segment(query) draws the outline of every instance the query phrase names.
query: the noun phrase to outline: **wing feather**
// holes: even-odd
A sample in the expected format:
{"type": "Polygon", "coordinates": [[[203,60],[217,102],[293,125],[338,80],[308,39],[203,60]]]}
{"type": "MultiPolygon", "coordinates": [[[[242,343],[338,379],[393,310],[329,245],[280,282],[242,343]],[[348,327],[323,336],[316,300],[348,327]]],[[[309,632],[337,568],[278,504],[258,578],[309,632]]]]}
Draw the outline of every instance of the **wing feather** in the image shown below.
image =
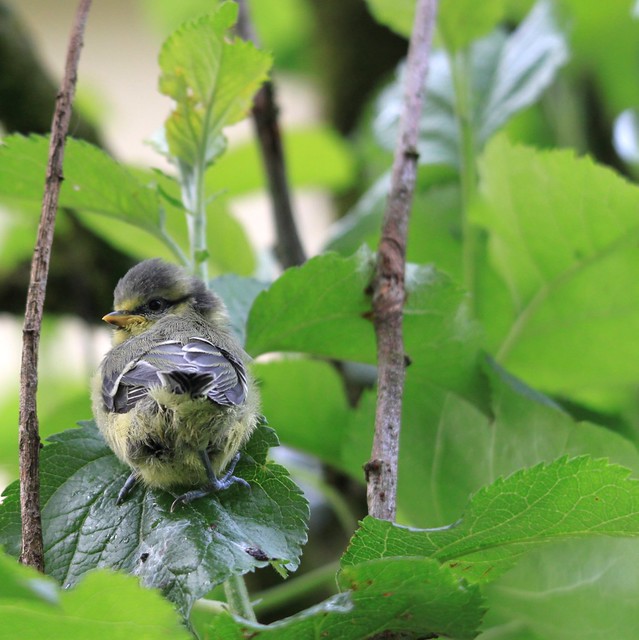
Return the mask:
{"type": "Polygon", "coordinates": [[[228,406],[241,404],[246,399],[247,387],[247,377],[243,362],[226,350],[203,338],[193,337],[184,345],[179,341],[166,341],[158,344],[137,359],[129,363],[119,374],[105,375],[103,382],[103,399],[108,410],[126,414],[138,402],[147,395],[150,388],[160,386],[168,387],[173,393],[189,393],[195,397],[204,396],[218,405],[228,406]]]}

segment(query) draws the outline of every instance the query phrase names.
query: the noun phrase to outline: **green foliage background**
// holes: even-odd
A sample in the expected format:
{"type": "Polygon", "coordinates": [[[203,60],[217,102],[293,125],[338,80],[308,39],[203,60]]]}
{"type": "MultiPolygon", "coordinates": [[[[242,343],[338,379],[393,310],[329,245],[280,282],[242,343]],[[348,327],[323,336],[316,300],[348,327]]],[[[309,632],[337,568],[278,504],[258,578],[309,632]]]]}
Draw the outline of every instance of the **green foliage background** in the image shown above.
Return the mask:
{"type": "MultiPolygon", "coordinates": [[[[364,638],[387,630],[415,638],[435,633],[457,638],[510,639],[638,637],[639,559],[639,405],[639,256],[638,135],[630,116],[639,105],[637,8],[628,0],[605,3],[441,0],[420,133],[420,168],[410,224],[404,328],[408,366],[400,454],[398,526],[365,518],[339,561],[337,593],[295,615],[268,625],[242,620],[222,608],[193,614],[191,631],[214,639],[246,636],[364,638]]],[[[243,115],[269,64],[269,57],[225,36],[235,17],[228,3],[211,18],[201,18],[172,33],[160,56],[163,90],[177,100],[159,148],[175,160],[177,177],[122,165],[88,143],[70,140],[61,199],[93,232],[135,259],[158,254],[219,276],[211,284],[224,296],[261,381],[264,411],[283,443],[338,470],[353,482],[363,484],[362,466],[370,454],[375,405],[369,367],[355,368],[365,389],[352,407],[332,359],[374,366],[376,354],[368,294],[401,107],[403,64],[367,104],[350,139],[341,138],[328,126],[284,133],[293,188],[320,187],[356,201],[331,231],[325,252],[269,281],[254,278],[260,259],[227,206],[231,199],[264,188],[255,143],[225,151],[223,128],[243,115]],[[185,208],[207,217],[206,255],[196,251],[185,208]],[[200,65],[198,55],[210,45],[210,56],[200,65]]],[[[170,605],[129,578],[94,568],[127,569],[145,585],[159,587],[187,615],[194,601],[228,576],[267,564],[230,551],[254,538],[273,564],[295,570],[304,538],[305,505],[284,470],[266,459],[266,448],[276,442],[267,429],[249,446],[253,461],[241,471],[265,494],[226,497],[176,522],[165,513],[166,496],[140,495],[126,518],[195,532],[194,556],[202,552],[206,571],[179,571],[180,547],[166,552],[173,578],[165,583],[162,571],[136,568],[137,555],[151,543],[143,525],[120,555],[108,553],[99,518],[117,522],[117,511],[85,512],[84,491],[108,496],[112,479],[124,473],[88,426],[55,437],[45,450],[47,551],[56,583],[0,559],[0,610],[15,637],[39,636],[81,638],[88,625],[99,638],[108,606],[94,595],[121,589],[129,595],[108,637],[184,637],[170,605]],[[253,512],[245,527],[226,527],[224,571],[203,552],[213,541],[196,533],[210,519],[233,523],[253,512]],[[88,474],[103,464],[105,476],[78,478],[79,465],[88,474]],[[60,501],[70,504],[77,519],[61,517],[60,501]],[[278,505],[291,517],[277,520],[278,505]]],[[[14,212],[0,254],[0,268],[8,269],[27,253],[42,186],[47,140],[10,136],[0,149],[0,200],[14,212]]],[[[276,68],[313,76],[306,44],[313,25],[306,2],[286,0],[287,10],[267,10],[264,0],[252,3],[257,24],[276,68]]],[[[87,417],[86,390],[73,388],[41,422],[47,435],[87,417]]],[[[414,1],[369,0],[370,13],[401,35],[410,33],[414,1]]],[[[15,555],[18,517],[14,486],[0,511],[0,542],[15,555]]],[[[200,4],[153,3],[154,18],[166,27],[209,10],[200,4]]],[[[314,483],[348,526],[347,502],[323,482],[314,483]]],[[[6,444],[16,438],[9,420],[0,435],[6,444]]],[[[15,471],[15,455],[1,461],[15,471]]]]}

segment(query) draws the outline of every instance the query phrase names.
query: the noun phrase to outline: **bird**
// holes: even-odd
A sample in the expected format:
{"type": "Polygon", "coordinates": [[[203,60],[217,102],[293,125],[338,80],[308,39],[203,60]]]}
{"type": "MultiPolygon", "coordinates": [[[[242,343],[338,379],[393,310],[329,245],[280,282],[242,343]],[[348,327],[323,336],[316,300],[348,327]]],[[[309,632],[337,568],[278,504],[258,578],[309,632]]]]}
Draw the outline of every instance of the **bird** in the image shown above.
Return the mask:
{"type": "Polygon", "coordinates": [[[132,470],[115,501],[121,505],[139,481],[148,488],[171,490],[179,487],[188,489],[174,500],[171,509],[225,489],[236,483],[248,486],[247,481],[233,475],[240,451],[261,419],[259,391],[247,367],[249,359],[232,331],[224,302],[199,279],[180,266],[156,258],[143,261],[131,268],[118,282],[114,291],[114,309],[101,318],[113,327],[112,346],[103,359],[92,383],[92,405],[96,423],[107,444],[119,459],[132,470]]]}

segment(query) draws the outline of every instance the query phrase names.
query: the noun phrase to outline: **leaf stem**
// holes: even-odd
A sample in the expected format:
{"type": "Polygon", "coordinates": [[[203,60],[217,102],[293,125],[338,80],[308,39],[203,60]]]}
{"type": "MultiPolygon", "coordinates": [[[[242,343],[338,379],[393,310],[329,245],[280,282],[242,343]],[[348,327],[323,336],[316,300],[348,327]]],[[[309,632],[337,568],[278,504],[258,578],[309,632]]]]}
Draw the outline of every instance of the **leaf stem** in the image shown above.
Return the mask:
{"type": "Polygon", "coordinates": [[[335,561],[317,568],[299,577],[284,582],[255,595],[255,603],[254,608],[261,613],[267,612],[283,605],[289,605],[316,591],[325,586],[335,588],[335,576],[339,568],[339,561],[335,561]]]}
{"type": "Polygon", "coordinates": [[[473,125],[471,80],[470,65],[470,53],[467,49],[450,54],[450,58],[455,96],[455,114],[458,128],[460,155],[460,174],[462,209],[462,232],[463,244],[462,257],[463,283],[470,294],[473,306],[476,292],[476,268],[478,244],[477,228],[469,221],[469,212],[471,203],[475,196],[477,186],[476,163],[476,146],[473,125]]]}
{"type": "Polygon", "coordinates": [[[207,221],[204,176],[206,165],[205,158],[199,154],[194,166],[179,162],[182,190],[182,198],[186,210],[187,224],[189,234],[190,256],[191,271],[205,282],[208,282],[208,258],[206,226],[207,221]]]}
{"type": "Polygon", "coordinates": [[[254,622],[258,622],[252,606],[243,576],[239,575],[232,575],[228,580],[224,582],[224,589],[227,601],[231,612],[245,619],[254,622]]]}
{"type": "Polygon", "coordinates": [[[333,511],[337,520],[342,528],[345,535],[349,538],[357,528],[357,519],[353,514],[343,494],[332,485],[316,473],[299,466],[294,469],[294,474],[301,482],[309,485],[322,494],[324,498],[333,511]]]}
{"type": "Polygon", "coordinates": [[[183,250],[175,240],[162,225],[159,233],[159,237],[173,253],[182,265],[186,267],[190,267],[190,260],[183,250]]]}

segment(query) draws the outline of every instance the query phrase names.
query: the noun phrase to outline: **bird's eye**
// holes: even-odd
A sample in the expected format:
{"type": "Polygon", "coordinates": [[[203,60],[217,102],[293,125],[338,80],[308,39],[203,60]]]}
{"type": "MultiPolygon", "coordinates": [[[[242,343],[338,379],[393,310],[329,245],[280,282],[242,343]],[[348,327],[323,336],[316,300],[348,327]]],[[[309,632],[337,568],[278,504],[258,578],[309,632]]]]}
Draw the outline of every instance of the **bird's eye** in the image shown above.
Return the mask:
{"type": "Polygon", "coordinates": [[[154,311],[156,312],[162,310],[166,307],[166,300],[159,298],[161,299],[153,299],[149,301],[147,306],[150,311],[154,311]]]}

